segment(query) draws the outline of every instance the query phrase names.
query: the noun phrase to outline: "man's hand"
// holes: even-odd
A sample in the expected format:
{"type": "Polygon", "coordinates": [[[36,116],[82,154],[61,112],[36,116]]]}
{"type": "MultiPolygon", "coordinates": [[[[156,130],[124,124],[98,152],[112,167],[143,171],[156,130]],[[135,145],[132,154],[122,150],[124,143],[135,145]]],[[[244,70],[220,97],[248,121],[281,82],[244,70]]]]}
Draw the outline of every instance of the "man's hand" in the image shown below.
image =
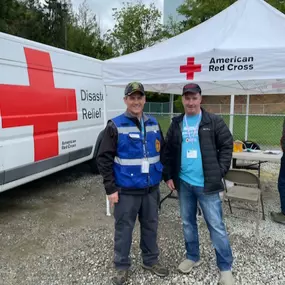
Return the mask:
{"type": "Polygon", "coordinates": [[[110,195],[108,195],[108,199],[110,203],[111,207],[113,207],[116,202],[117,204],[119,200],[118,191],[110,195]]]}
{"type": "Polygon", "coordinates": [[[172,191],[176,190],[174,184],[173,180],[171,179],[166,182],[166,183],[169,189],[172,191]]]}

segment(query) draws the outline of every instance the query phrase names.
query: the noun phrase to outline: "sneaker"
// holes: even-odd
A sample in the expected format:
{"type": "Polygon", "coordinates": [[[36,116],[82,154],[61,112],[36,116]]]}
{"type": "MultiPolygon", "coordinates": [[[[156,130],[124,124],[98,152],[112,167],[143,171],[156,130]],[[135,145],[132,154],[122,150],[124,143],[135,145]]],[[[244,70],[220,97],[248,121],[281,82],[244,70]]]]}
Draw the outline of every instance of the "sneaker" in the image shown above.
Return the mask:
{"type": "Polygon", "coordinates": [[[275,212],[271,212],[271,217],[273,221],[278,223],[285,224],[285,215],[281,212],[277,213],[275,212]]]}
{"type": "Polygon", "coordinates": [[[164,267],[158,263],[155,264],[151,266],[148,266],[144,264],[142,264],[142,267],[147,270],[151,271],[152,273],[157,275],[161,277],[165,277],[169,275],[169,273],[168,269],[164,267]]]}
{"type": "Polygon", "coordinates": [[[116,270],[115,276],[112,279],[112,284],[115,285],[122,285],[127,281],[128,277],[128,270],[116,270]]]}
{"type": "Polygon", "coordinates": [[[231,271],[221,271],[220,275],[221,273],[220,279],[218,284],[221,285],[234,285],[234,279],[231,271]]]}
{"type": "Polygon", "coordinates": [[[191,260],[187,259],[186,258],[183,262],[182,261],[178,267],[178,271],[184,274],[190,273],[192,270],[192,269],[197,267],[202,264],[202,261],[195,262],[191,260]]]}

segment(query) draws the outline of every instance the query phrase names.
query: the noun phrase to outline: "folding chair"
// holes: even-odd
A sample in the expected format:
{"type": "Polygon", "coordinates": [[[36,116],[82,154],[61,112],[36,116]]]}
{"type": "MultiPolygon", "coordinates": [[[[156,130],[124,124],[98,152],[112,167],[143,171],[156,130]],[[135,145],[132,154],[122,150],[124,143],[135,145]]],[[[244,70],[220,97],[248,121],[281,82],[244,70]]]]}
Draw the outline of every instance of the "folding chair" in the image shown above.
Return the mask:
{"type": "MultiPolygon", "coordinates": [[[[224,182],[225,192],[224,199],[228,201],[229,207],[231,214],[233,213],[232,210],[231,201],[235,200],[239,201],[243,201],[251,203],[257,203],[257,212],[256,227],[256,234],[258,237],[258,232],[260,216],[260,206],[262,211],[262,219],[265,220],[265,216],[264,209],[262,194],[260,186],[260,181],[258,177],[254,174],[243,170],[238,170],[230,169],[224,178],[224,182]],[[226,181],[225,180],[233,182],[235,185],[227,189],[226,181]]],[[[251,210],[246,208],[242,209],[251,210]]]]}
{"type": "MultiPolygon", "coordinates": [[[[260,175],[261,163],[263,163],[266,161],[262,162],[249,163],[247,162],[238,162],[237,159],[233,159],[233,168],[238,169],[243,169],[254,170],[258,172],[258,176],[260,179],[260,175]]],[[[255,142],[251,141],[243,141],[243,149],[249,149],[256,150],[260,150],[260,146],[255,142]]]]}

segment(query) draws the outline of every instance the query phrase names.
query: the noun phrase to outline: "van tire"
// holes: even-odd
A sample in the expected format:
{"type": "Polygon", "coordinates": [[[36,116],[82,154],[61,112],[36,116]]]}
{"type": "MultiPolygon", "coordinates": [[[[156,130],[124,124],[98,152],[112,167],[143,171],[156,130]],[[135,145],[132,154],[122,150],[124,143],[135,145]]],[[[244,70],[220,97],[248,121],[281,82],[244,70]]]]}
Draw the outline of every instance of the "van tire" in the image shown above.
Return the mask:
{"type": "Polygon", "coordinates": [[[101,144],[104,132],[104,130],[102,130],[99,134],[97,138],[97,139],[94,152],[93,157],[89,162],[89,165],[91,169],[91,172],[95,174],[100,174],[99,171],[96,160],[97,158],[98,153],[100,145],[101,144]]]}

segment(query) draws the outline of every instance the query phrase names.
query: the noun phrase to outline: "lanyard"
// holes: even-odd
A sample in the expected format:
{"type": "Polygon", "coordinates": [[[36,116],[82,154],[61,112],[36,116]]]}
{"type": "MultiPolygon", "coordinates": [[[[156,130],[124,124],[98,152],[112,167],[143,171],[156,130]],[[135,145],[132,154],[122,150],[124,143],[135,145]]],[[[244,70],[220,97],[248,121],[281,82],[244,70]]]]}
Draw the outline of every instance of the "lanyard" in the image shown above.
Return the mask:
{"type": "Polygon", "coordinates": [[[145,138],[145,132],[144,123],[143,116],[140,121],[141,127],[141,131],[143,143],[143,149],[144,155],[146,158],[146,153],[145,138]]]}
{"type": "Polygon", "coordinates": [[[144,141],[145,136],[144,121],[142,117],[140,121],[141,127],[142,138],[144,141]]]}
{"type": "Polygon", "coordinates": [[[184,115],[184,119],[186,127],[188,133],[188,137],[191,143],[192,142],[193,144],[194,140],[196,134],[197,136],[199,127],[201,116],[201,112],[200,110],[198,121],[193,131],[193,137],[191,140],[191,134],[187,121],[186,115],[184,115]]]}

